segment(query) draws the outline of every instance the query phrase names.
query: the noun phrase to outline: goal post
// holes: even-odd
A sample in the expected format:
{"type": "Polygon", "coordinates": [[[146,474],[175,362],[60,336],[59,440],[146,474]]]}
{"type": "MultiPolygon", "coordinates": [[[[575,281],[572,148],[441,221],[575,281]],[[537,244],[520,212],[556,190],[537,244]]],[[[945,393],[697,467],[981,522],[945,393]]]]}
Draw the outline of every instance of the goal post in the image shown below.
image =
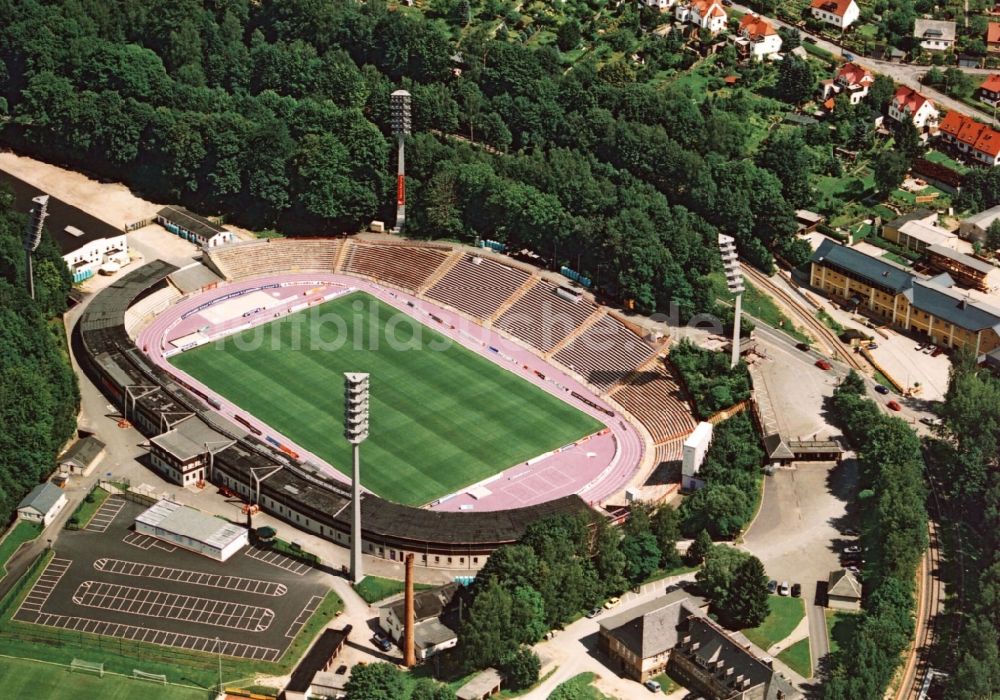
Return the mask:
{"type": "Polygon", "coordinates": [[[145,672],[138,669],[133,669],[133,678],[137,680],[147,681],[167,685],[167,679],[166,674],[160,674],[145,672]]]}
{"type": "Polygon", "coordinates": [[[71,663],[70,670],[72,672],[78,672],[91,673],[103,678],[104,672],[104,662],[93,662],[77,659],[73,659],[71,663]]]}

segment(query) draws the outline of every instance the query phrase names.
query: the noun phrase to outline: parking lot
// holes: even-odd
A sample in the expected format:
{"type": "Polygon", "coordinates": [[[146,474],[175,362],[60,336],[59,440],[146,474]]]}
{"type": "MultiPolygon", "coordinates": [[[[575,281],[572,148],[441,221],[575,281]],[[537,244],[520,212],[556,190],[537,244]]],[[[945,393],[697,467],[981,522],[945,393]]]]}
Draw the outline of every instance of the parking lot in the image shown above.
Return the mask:
{"type": "Polygon", "coordinates": [[[322,600],[326,592],[319,573],[298,561],[264,550],[248,548],[222,563],[132,531],[130,527],[144,506],[114,497],[97,512],[101,519],[80,531],[61,533],[52,559],[14,615],[17,621],[174,647],[265,661],[276,661],[322,600]]]}

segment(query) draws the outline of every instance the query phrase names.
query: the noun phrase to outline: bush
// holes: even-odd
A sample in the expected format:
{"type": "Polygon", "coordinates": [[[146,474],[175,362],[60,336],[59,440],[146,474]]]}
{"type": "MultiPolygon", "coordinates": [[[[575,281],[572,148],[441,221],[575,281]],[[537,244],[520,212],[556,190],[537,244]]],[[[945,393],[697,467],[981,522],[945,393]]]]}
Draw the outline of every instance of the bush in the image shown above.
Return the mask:
{"type": "Polygon", "coordinates": [[[703,421],[718,412],[750,397],[750,377],[745,363],[740,362],[735,369],[729,366],[730,359],[727,353],[713,352],[699,348],[685,338],[672,349],[669,358],[672,364],[678,371],[690,397],[694,404],[695,412],[703,421]]]}
{"type": "Polygon", "coordinates": [[[508,688],[512,690],[521,690],[530,687],[538,682],[540,670],[540,660],[537,654],[529,648],[522,647],[503,663],[502,670],[505,676],[508,688]]]}

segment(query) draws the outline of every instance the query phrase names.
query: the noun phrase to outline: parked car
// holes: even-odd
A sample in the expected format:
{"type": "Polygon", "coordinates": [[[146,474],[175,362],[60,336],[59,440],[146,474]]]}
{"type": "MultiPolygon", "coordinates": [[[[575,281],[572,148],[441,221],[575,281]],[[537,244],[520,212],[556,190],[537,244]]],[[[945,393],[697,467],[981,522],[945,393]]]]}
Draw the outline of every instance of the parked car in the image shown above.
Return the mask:
{"type": "Polygon", "coordinates": [[[933,352],[931,354],[932,357],[936,357],[943,353],[945,349],[939,346],[934,348],[933,352]]]}
{"type": "Polygon", "coordinates": [[[800,583],[794,583],[791,587],[791,597],[800,597],[802,588],[800,583]]]}
{"type": "Polygon", "coordinates": [[[804,342],[798,342],[795,347],[801,351],[810,351],[810,345],[804,342]]]}
{"type": "Polygon", "coordinates": [[[780,584],[778,592],[782,596],[788,596],[790,593],[790,587],[788,581],[784,581],[780,584]]]}
{"type": "Polygon", "coordinates": [[[770,580],[767,585],[768,591],[771,595],[777,592],[778,582],[775,580],[770,580]]]}
{"type": "Polygon", "coordinates": [[[894,411],[901,411],[901,406],[898,402],[894,400],[890,400],[886,404],[888,408],[894,411]]]}
{"type": "Polygon", "coordinates": [[[877,343],[873,342],[869,342],[866,346],[868,350],[874,350],[878,348],[878,347],[877,343]]]}
{"type": "Polygon", "coordinates": [[[814,37],[810,36],[806,36],[802,38],[802,41],[808,43],[812,44],[816,44],[818,42],[817,41],[814,37]]]}
{"type": "Polygon", "coordinates": [[[824,359],[820,359],[815,362],[815,366],[825,371],[829,371],[832,367],[830,363],[824,359]]]}
{"type": "Polygon", "coordinates": [[[373,642],[381,651],[385,652],[389,652],[392,647],[392,642],[386,637],[380,633],[378,633],[373,636],[373,642]]]}
{"type": "Polygon", "coordinates": [[[859,545],[848,545],[843,548],[844,554],[857,554],[861,553],[862,549],[859,545]]]}
{"type": "Polygon", "coordinates": [[[852,528],[847,528],[842,531],[843,535],[850,537],[856,537],[860,536],[860,532],[856,529],[852,528]]]}
{"type": "Polygon", "coordinates": [[[620,604],[620,597],[611,597],[605,602],[603,607],[609,610],[616,607],[620,604]]]}
{"type": "Polygon", "coordinates": [[[661,692],[661,686],[659,682],[651,679],[645,682],[644,685],[649,691],[654,692],[661,692]]]}
{"type": "Polygon", "coordinates": [[[939,418],[922,417],[920,420],[921,423],[928,426],[937,426],[942,424],[942,420],[939,418]]]}
{"type": "Polygon", "coordinates": [[[586,614],[586,617],[591,619],[597,616],[601,612],[602,608],[600,607],[595,607],[586,614]]]}
{"type": "Polygon", "coordinates": [[[884,395],[889,393],[889,389],[883,385],[877,383],[874,388],[876,392],[884,395]]]}

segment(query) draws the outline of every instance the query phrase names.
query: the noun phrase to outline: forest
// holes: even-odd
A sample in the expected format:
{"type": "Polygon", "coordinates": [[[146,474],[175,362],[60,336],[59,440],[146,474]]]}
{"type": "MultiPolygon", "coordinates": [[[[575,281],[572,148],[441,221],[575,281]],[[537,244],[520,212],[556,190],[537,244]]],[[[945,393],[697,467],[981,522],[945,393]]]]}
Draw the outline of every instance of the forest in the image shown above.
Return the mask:
{"type": "Polygon", "coordinates": [[[0,498],[0,528],[9,521],[22,497],[53,470],[58,452],[74,431],[79,397],[75,377],[70,366],[61,316],[71,284],[68,270],[51,238],[45,233],[34,260],[36,300],[29,298],[24,285],[24,254],[21,242],[27,218],[13,212],[13,194],[0,187],[0,398],[0,498]]]}
{"type": "MultiPolygon", "coordinates": [[[[653,88],[623,61],[580,60],[567,70],[557,45],[525,46],[476,28],[462,33],[460,46],[447,20],[376,1],[362,4],[340,0],[157,0],[140,4],[123,0],[7,0],[0,4],[0,110],[8,113],[0,139],[20,151],[128,184],[152,200],[177,202],[257,229],[276,228],[287,234],[328,235],[354,231],[376,218],[390,221],[395,147],[389,131],[389,93],[402,86],[412,92],[414,132],[407,145],[410,236],[471,241],[480,236],[534,251],[552,265],[566,264],[592,278],[611,295],[647,312],[664,311],[675,301],[684,317],[714,307],[708,273],[716,266],[715,235],[719,229],[735,236],[745,257],[768,269],[774,252],[795,263],[808,252],[794,240],[794,183],[782,181],[785,165],[774,158],[755,162],[749,149],[748,120],[762,104],[743,90],[712,97],[684,85],[653,88]]],[[[688,59],[669,37],[649,57],[663,65],[688,59]]],[[[475,4],[480,17],[494,10],[475,4]]]]}

